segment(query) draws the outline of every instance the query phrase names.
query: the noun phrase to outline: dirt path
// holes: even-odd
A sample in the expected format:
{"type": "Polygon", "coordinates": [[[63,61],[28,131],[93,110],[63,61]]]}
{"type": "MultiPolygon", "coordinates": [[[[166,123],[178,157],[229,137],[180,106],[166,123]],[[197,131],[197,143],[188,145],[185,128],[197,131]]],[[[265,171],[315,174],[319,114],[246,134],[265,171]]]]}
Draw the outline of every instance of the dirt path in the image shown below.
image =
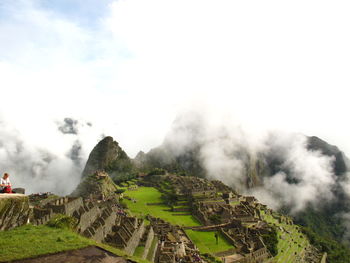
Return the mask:
{"type": "Polygon", "coordinates": [[[36,258],[13,261],[13,263],[48,263],[52,262],[59,263],[66,263],[70,262],[79,263],[131,263],[135,261],[127,260],[114,254],[103,249],[95,246],[91,246],[76,250],[67,251],[49,255],[40,256],[36,258]]]}

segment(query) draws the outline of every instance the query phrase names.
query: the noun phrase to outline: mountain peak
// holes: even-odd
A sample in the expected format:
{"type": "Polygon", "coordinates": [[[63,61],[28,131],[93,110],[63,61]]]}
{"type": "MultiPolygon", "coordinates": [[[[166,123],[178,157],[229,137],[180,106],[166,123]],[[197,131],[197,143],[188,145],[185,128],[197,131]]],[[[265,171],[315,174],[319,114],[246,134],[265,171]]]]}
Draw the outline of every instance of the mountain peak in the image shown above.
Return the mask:
{"type": "Polygon", "coordinates": [[[117,160],[124,159],[129,159],[129,158],[122,148],[119,146],[118,142],[114,141],[113,137],[109,136],[104,138],[95,146],[90,154],[87,162],[83,172],[83,177],[93,174],[96,170],[109,170],[117,160]]]}

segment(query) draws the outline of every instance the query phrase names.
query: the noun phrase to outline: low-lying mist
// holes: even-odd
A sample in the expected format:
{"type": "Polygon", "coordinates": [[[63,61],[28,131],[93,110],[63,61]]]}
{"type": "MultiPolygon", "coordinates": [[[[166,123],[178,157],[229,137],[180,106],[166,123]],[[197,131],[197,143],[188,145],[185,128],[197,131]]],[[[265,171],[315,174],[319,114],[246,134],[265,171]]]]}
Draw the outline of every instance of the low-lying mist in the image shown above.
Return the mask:
{"type": "MultiPolygon", "coordinates": [[[[257,133],[250,130],[246,130],[238,124],[228,118],[218,118],[198,112],[187,112],[177,117],[170,131],[167,135],[162,147],[176,156],[184,155],[189,152],[196,152],[200,165],[204,168],[206,177],[220,180],[231,186],[239,192],[256,196],[260,201],[275,209],[286,207],[293,213],[299,212],[309,205],[316,208],[320,205],[334,198],[332,190],[338,181],[334,173],[334,157],[325,155],[321,151],[308,149],[308,137],[302,134],[277,131],[265,131],[257,133]]],[[[345,182],[341,187],[346,188],[345,182]]]]}
{"type": "Polygon", "coordinates": [[[22,187],[26,189],[26,193],[53,192],[57,194],[64,195],[71,193],[79,182],[81,177],[81,173],[88,154],[91,149],[86,149],[83,142],[86,141],[84,134],[87,130],[91,128],[91,123],[76,120],[69,118],[65,118],[64,120],[56,122],[51,134],[46,138],[43,137],[38,139],[34,135],[31,141],[27,133],[23,133],[4,121],[1,122],[0,135],[0,152],[1,174],[6,172],[10,174],[10,179],[14,188],[18,187],[22,187]]]}
{"type": "MultiPolygon", "coordinates": [[[[275,209],[287,206],[292,213],[299,212],[309,205],[316,207],[321,204],[333,199],[333,188],[340,183],[346,194],[350,195],[349,176],[344,180],[340,182],[334,174],[334,156],[323,155],[320,151],[308,149],[307,137],[301,134],[276,131],[253,131],[241,126],[235,121],[226,116],[220,116],[203,111],[186,111],[176,118],[161,147],[173,156],[185,156],[189,152],[196,157],[206,176],[211,179],[218,179],[231,186],[239,192],[256,196],[260,201],[275,209]]],[[[93,124],[85,121],[66,118],[55,123],[53,140],[49,146],[46,140],[33,142],[17,130],[3,121],[0,130],[0,152],[1,172],[9,172],[15,187],[26,187],[27,193],[51,191],[62,195],[70,193],[80,181],[82,170],[92,146],[101,138],[101,134],[93,132],[87,136],[89,130],[94,130],[93,124]],[[92,140],[92,134],[96,137],[92,140]]]]}

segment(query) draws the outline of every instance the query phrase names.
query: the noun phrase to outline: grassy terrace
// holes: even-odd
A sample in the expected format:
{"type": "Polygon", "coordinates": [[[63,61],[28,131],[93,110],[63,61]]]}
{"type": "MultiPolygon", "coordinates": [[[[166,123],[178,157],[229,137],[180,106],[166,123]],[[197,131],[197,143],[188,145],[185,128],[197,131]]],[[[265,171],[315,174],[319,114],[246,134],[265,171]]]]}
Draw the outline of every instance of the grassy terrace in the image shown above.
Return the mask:
{"type": "Polygon", "coordinates": [[[129,257],[122,251],[113,247],[99,243],[81,236],[69,230],[49,227],[44,225],[37,226],[28,225],[20,227],[7,231],[0,231],[0,262],[4,262],[21,259],[34,257],[42,255],[77,249],[83,248],[92,245],[101,247],[117,255],[133,259],[135,261],[141,263],[146,263],[150,261],[141,260],[135,257],[129,257]]]}
{"type": "Polygon", "coordinates": [[[196,245],[202,253],[206,253],[215,254],[215,253],[225,251],[233,248],[233,247],[221,234],[219,235],[218,244],[216,244],[215,233],[216,232],[205,232],[189,230],[185,230],[187,234],[196,245]]]}
{"type": "Polygon", "coordinates": [[[127,205],[132,215],[139,216],[144,216],[148,214],[158,217],[171,223],[172,224],[184,226],[198,226],[201,224],[191,215],[180,215],[185,213],[183,212],[174,212],[170,211],[170,207],[166,205],[147,205],[147,203],[162,203],[161,194],[158,190],[152,187],[140,187],[136,190],[127,190],[124,194],[136,200],[136,203],[125,199],[124,201],[127,205]]]}
{"type": "MultiPolygon", "coordinates": [[[[161,194],[158,190],[152,187],[140,187],[136,190],[127,190],[124,194],[138,201],[135,203],[129,200],[124,200],[133,215],[140,216],[144,216],[148,214],[161,218],[173,224],[183,226],[199,226],[200,224],[192,215],[177,215],[185,212],[171,212],[169,207],[165,205],[147,205],[147,203],[162,203],[161,194]]],[[[216,245],[215,232],[203,232],[190,230],[186,230],[187,234],[199,249],[203,253],[208,253],[213,254],[233,248],[223,236],[219,235],[218,245],[216,245]]],[[[185,202],[181,202],[180,207],[184,207],[185,202]]]]}
{"type": "Polygon", "coordinates": [[[274,219],[272,216],[262,213],[264,220],[279,227],[282,227],[285,231],[278,228],[277,232],[278,234],[278,254],[271,262],[284,263],[295,262],[299,262],[303,256],[303,252],[305,248],[309,245],[309,241],[305,235],[299,232],[297,226],[293,225],[289,225],[282,223],[278,223],[278,220],[274,219]]]}
{"type": "Polygon", "coordinates": [[[141,258],[144,252],[145,247],[143,246],[139,246],[135,249],[134,256],[139,257],[141,258]]]}

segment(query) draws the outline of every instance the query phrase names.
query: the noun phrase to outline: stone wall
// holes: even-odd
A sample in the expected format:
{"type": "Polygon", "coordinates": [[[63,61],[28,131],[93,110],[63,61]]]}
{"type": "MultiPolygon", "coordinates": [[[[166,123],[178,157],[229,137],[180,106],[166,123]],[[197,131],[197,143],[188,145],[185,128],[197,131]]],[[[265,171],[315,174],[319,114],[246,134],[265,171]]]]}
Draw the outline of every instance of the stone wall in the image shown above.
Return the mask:
{"type": "Polygon", "coordinates": [[[193,210],[192,216],[193,216],[200,222],[204,225],[209,225],[210,223],[210,222],[206,216],[203,212],[199,210],[195,210],[194,212],[193,210]]]}
{"type": "Polygon", "coordinates": [[[52,209],[54,213],[58,213],[63,214],[70,216],[72,216],[75,211],[78,210],[82,205],[83,207],[83,201],[81,197],[77,198],[61,198],[54,201],[46,205],[46,208],[48,208],[52,209]]]}
{"type": "Polygon", "coordinates": [[[52,217],[54,214],[53,209],[43,208],[34,207],[33,210],[33,214],[32,212],[33,217],[31,219],[31,223],[34,225],[39,225],[47,223],[52,217]]]}
{"type": "Polygon", "coordinates": [[[91,205],[82,206],[81,208],[74,213],[73,212],[73,216],[77,218],[79,220],[78,227],[78,231],[80,232],[84,232],[97,218],[101,213],[101,212],[98,206],[94,205],[91,204],[91,205]]]}
{"type": "Polygon", "coordinates": [[[144,248],[144,252],[142,258],[142,259],[146,259],[147,255],[149,254],[149,250],[151,246],[155,235],[152,227],[150,226],[149,230],[148,231],[147,237],[144,248]]]}
{"type": "Polygon", "coordinates": [[[47,215],[51,215],[53,213],[52,209],[48,209],[44,208],[34,207],[33,209],[33,213],[34,219],[37,219],[43,217],[47,215]]]}
{"type": "Polygon", "coordinates": [[[134,252],[140,241],[145,230],[145,228],[144,221],[142,221],[140,225],[134,232],[128,242],[126,247],[124,248],[125,252],[131,255],[133,255],[134,252]]]}
{"type": "Polygon", "coordinates": [[[264,262],[266,260],[270,257],[270,254],[268,250],[266,250],[268,249],[264,247],[262,248],[261,248],[257,250],[252,253],[252,258],[256,261],[254,262],[260,263],[264,262]]]}
{"type": "Polygon", "coordinates": [[[188,207],[183,207],[181,208],[174,208],[173,207],[172,212],[189,212],[192,210],[188,207]]]}
{"type": "Polygon", "coordinates": [[[27,196],[20,194],[0,194],[0,230],[6,230],[11,229],[15,227],[23,225],[27,223],[30,215],[29,200],[27,196]]]}
{"type": "Polygon", "coordinates": [[[65,204],[65,214],[71,216],[73,215],[74,211],[78,210],[82,205],[83,207],[83,201],[81,197],[77,198],[69,198],[68,203],[65,204]]]}
{"type": "Polygon", "coordinates": [[[157,236],[155,236],[154,239],[155,245],[153,249],[154,250],[149,252],[152,253],[148,258],[149,261],[154,262],[155,262],[156,254],[157,254],[158,244],[159,242],[157,236]]]}
{"type": "Polygon", "coordinates": [[[104,241],[107,236],[107,235],[111,233],[116,221],[117,216],[115,212],[114,214],[111,209],[107,208],[105,209],[104,209],[100,217],[99,217],[93,222],[91,226],[86,229],[83,233],[83,235],[90,238],[95,240],[96,241],[100,242],[104,241]]]}
{"type": "Polygon", "coordinates": [[[233,239],[224,229],[220,229],[220,231],[225,238],[230,244],[234,246],[238,246],[239,245],[235,242],[237,241],[233,239]]]}

